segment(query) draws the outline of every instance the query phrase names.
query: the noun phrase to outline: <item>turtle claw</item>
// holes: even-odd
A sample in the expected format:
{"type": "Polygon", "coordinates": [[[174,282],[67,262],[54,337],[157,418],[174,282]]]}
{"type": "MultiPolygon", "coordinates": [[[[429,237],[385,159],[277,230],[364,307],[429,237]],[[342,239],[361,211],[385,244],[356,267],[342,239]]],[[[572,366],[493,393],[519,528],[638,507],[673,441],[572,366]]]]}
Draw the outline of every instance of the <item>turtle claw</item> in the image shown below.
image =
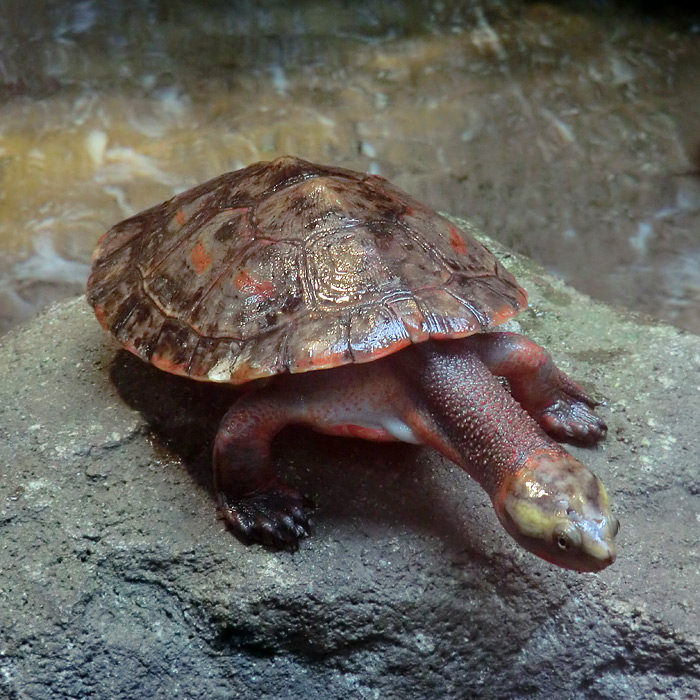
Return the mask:
{"type": "Polygon", "coordinates": [[[593,413],[592,408],[597,404],[580,389],[573,395],[562,392],[557,396],[556,400],[540,413],[538,420],[542,428],[556,439],[590,445],[595,444],[603,438],[607,431],[607,426],[604,420],[593,413]]]}
{"type": "Polygon", "coordinates": [[[307,512],[313,508],[312,502],[294,489],[284,484],[278,483],[267,489],[235,501],[222,492],[218,494],[219,512],[236,537],[245,544],[258,543],[270,549],[294,552],[299,549],[299,540],[310,535],[311,525],[307,512]]]}

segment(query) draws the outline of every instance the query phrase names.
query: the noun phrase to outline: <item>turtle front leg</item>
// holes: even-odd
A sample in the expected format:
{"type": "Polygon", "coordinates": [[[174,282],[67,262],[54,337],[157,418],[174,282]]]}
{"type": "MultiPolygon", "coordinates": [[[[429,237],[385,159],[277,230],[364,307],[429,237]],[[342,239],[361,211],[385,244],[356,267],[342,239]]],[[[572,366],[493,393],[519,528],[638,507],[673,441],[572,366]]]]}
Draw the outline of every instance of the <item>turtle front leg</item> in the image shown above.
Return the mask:
{"type": "Polygon", "coordinates": [[[506,332],[494,332],[473,336],[467,339],[468,345],[481,359],[493,374],[505,377],[509,382],[511,394],[540,425],[544,430],[559,440],[567,440],[585,444],[595,444],[603,438],[607,430],[605,421],[591,411],[598,404],[581,387],[558,368],[546,350],[524,336],[506,332]]]}
{"type": "Polygon", "coordinates": [[[232,531],[245,544],[259,543],[274,549],[297,550],[301,538],[308,536],[310,528],[307,510],[311,508],[311,502],[295,489],[281,481],[274,473],[271,458],[271,442],[275,435],[293,420],[294,409],[283,401],[259,393],[238,400],[222,419],[214,444],[214,480],[218,509],[232,531]]]}

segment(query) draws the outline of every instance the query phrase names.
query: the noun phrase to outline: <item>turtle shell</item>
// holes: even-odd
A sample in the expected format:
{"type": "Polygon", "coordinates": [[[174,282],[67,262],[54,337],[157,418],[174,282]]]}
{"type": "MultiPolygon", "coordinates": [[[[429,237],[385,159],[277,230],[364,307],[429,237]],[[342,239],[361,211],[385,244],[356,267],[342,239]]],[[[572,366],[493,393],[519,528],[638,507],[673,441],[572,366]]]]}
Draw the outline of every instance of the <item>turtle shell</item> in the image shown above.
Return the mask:
{"type": "Polygon", "coordinates": [[[527,305],[526,293],[492,253],[469,234],[382,178],[285,156],[222,175],[113,226],[98,242],[86,295],[100,322],[126,349],[165,371],[199,380],[238,384],[278,373],[308,371],[373,360],[395,352],[411,343],[467,336],[499,325],[527,305]]]}

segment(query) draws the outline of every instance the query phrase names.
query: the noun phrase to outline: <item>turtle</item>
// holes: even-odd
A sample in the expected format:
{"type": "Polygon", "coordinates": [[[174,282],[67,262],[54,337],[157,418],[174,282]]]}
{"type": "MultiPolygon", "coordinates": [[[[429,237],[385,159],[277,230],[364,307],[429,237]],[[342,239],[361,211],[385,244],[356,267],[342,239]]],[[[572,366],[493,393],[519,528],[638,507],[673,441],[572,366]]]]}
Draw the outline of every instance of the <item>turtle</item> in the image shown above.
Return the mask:
{"type": "Polygon", "coordinates": [[[560,445],[561,440],[590,446],[602,440],[608,427],[593,411],[597,403],[556,365],[547,351],[522,334],[497,328],[528,306],[526,292],[493,253],[474,237],[472,228],[454,224],[380,176],[283,156],[221,175],[113,226],[98,242],[86,294],[101,325],[128,351],[166,372],[204,382],[246,385],[221,421],[212,449],[217,511],[240,541],[293,552],[310,532],[311,502],[277,475],[271,461],[271,440],[284,426],[301,423],[327,434],[431,446],[468,473],[485,490],[504,529],[524,548],[553,564],[577,571],[600,571],[615,560],[618,523],[601,480],[560,445]]]}

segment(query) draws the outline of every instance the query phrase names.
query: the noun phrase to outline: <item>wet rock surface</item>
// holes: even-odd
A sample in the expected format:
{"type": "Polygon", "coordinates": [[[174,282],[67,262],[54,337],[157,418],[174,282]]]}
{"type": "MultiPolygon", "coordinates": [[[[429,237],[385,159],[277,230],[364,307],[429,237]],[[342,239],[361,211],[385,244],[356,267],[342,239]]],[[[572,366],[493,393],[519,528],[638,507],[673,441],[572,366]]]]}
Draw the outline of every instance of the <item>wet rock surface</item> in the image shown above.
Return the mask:
{"type": "Polygon", "coordinates": [[[551,278],[531,262],[501,251],[504,262],[531,294],[532,308],[519,317],[524,332],[549,348],[562,367],[607,404],[599,409],[611,430],[599,449],[571,449],[605,481],[622,523],[618,562],[599,575],[579,575],[554,568],[519,549],[502,531],[485,495],[465,474],[430,451],[401,445],[372,445],[289,428],[276,443],[277,467],[317,502],[314,536],[294,555],[241,546],[215,517],[208,455],[217,422],[231,399],[231,391],[165,375],[114,347],[82,299],[61,305],[3,337],[0,347],[0,497],[0,698],[48,698],[363,698],[695,698],[700,692],[700,476],[697,416],[700,412],[700,338],[651,321],[597,305],[551,278]]]}
{"type": "Polygon", "coordinates": [[[593,297],[655,315],[700,333],[700,247],[696,238],[700,219],[700,90],[700,11],[680,11],[681,3],[490,0],[437,0],[349,3],[343,0],[295,2],[227,2],[70,0],[32,5],[7,1],[0,29],[0,333],[56,298],[81,292],[97,237],[118,221],[223,172],[288,153],[314,161],[382,174],[429,206],[469,218],[504,243],[529,256],[593,297]]]}

